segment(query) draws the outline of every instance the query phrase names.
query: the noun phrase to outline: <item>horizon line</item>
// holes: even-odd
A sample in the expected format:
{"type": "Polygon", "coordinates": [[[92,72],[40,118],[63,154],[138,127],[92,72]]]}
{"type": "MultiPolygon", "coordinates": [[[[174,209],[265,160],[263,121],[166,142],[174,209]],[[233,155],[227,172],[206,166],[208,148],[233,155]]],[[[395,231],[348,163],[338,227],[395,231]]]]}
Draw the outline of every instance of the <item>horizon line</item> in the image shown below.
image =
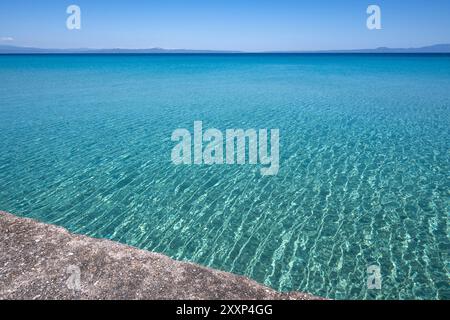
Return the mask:
{"type": "Polygon", "coordinates": [[[417,47],[411,47],[407,48],[397,47],[388,47],[345,49],[304,50],[275,50],[253,51],[209,49],[194,49],[153,47],[147,48],[119,48],[121,47],[105,48],[46,48],[27,46],[20,46],[9,44],[0,44],[0,54],[52,53],[56,54],[73,53],[95,54],[108,53],[114,54],[121,53],[206,53],[253,54],[276,53],[364,53],[450,53],[450,43],[443,43],[417,47]]]}

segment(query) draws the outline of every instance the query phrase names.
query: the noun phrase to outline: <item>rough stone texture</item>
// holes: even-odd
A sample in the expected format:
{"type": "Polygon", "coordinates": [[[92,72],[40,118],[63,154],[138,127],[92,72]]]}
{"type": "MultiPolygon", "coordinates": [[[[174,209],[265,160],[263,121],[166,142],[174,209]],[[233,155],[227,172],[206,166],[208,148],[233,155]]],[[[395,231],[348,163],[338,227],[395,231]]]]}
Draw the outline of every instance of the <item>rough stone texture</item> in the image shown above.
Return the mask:
{"type": "Polygon", "coordinates": [[[219,271],[189,263],[176,261],[166,256],[102,239],[95,239],[85,236],[72,234],[63,228],[38,222],[30,219],[21,218],[0,211],[0,299],[168,299],[172,300],[191,299],[319,299],[311,295],[297,292],[287,293],[279,293],[244,277],[219,271]],[[70,265],[79,267],[81,271],[80,290],[69,289],[67,282],[71,275],[68,269],[70,265]]]}

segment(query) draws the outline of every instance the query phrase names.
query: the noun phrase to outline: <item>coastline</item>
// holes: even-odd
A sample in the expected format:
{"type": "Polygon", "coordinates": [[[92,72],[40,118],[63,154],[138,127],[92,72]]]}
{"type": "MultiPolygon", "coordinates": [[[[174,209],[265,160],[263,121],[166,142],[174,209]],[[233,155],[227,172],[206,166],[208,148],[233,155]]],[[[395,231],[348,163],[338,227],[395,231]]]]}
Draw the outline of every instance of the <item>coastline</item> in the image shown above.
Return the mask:
{"type": "Polygon", "coordinates": [[[248,300],[314,300],[322,298],[305,293],[298,292],[280,293],[245,277],[197,265],[193,263],[176,261],[164,255],[140,249],[105,239],[98,239],[71,233],[64,228],[39,222],[32,219],[18,217],[6,212],[0,211],[0,299],[130,299],[203,300],[207,299],[248,300]],[[80,269],[79,288],[70,290],[68,283],[73,266],[80,269]]]}

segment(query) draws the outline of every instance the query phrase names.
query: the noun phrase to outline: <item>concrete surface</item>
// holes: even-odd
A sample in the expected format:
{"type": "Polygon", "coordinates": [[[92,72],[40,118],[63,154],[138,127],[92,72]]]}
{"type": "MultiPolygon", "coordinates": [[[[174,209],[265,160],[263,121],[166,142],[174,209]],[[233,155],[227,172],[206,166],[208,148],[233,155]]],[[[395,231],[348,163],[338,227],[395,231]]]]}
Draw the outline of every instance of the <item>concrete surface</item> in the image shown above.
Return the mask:
{"type": "Polygon", "coordinates": [[[319,299],[308,294],[296,292],[288,293],[279,293],[244,277],[203,267],[196,264],[176,261],[164,255],[139,249],[103,239],[96,239],[81,235],[72,234],[63,228],[38,222],[30,219],[21,218],[0,211],[0,299],[168,299],[172,300],[189,299],[319,299]]]}

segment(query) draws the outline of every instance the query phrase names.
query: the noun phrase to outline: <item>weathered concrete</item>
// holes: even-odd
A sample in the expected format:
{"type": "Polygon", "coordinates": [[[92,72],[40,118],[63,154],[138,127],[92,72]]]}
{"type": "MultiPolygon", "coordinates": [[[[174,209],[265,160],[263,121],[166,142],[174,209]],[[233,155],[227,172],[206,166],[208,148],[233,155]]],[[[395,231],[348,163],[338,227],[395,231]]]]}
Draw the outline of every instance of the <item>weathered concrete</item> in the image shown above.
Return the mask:
{"type": "Polygon", "coordinates": [[[0,299],[181,299],[318,299],[310,295],[296,292],[281,294],[246,278],[189,263],[176,261],[166,256],[150,252],[110,241],[73,234],[62,228],[19,217],[0,211],[0,299]],[[76,266],[80,268],[80,290],[69,289],[67,282],[69,278],[74,279],[73,271],[68,266],[76,266]]]}

